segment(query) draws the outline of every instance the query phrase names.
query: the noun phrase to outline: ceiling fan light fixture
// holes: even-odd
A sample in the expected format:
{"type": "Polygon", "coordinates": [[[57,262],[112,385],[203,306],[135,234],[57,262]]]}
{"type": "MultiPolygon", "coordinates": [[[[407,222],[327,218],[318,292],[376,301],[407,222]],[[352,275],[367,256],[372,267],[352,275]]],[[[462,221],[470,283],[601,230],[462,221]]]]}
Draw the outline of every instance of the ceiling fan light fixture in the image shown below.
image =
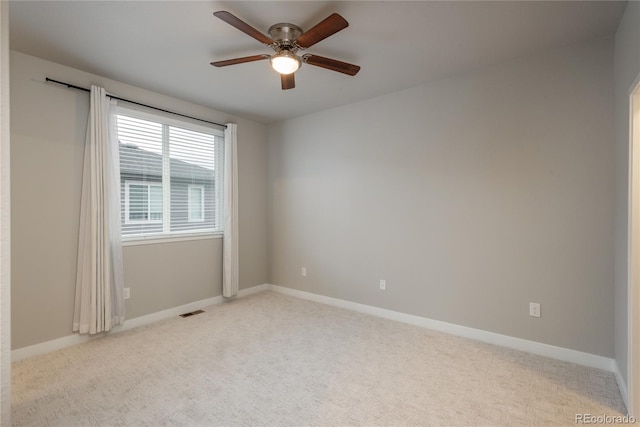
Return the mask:
{"type": "Polygon", "coordinates": [[[301,65],[301,61],[296,55],[292,53],[287,50],[283,50],[274,55],[271,56],[270,61],[272,68],[277,72],[281,74],[287,75],[293,73],[299,69],[301,65]]]}

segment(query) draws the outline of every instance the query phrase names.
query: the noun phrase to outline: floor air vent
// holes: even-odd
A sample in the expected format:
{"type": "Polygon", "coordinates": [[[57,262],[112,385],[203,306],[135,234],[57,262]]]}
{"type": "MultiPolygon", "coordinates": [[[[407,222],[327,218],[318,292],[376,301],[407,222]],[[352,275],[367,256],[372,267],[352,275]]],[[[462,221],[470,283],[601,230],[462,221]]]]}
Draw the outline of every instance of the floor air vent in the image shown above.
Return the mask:
{"type": "Polygon", "coordinates": [[[199,314],[205,312],[202,310],[198,310],[191,312],[182,314],[179,316],[184,318],[199,314]]]}

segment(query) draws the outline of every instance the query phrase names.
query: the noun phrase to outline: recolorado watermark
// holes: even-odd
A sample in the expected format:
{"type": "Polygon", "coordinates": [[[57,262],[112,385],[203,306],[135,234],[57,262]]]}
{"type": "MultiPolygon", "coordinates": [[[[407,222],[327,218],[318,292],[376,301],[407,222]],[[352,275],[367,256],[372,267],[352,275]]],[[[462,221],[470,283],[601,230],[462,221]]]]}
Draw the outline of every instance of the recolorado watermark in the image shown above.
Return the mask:
{"type": "Polygon", "coordinates": [[[578,424],[635,424],[636,421],[635,417],[626,415],[596,415],[590,414],[584,413],[586,414],[575,414],[575,423],[578,424]]]}

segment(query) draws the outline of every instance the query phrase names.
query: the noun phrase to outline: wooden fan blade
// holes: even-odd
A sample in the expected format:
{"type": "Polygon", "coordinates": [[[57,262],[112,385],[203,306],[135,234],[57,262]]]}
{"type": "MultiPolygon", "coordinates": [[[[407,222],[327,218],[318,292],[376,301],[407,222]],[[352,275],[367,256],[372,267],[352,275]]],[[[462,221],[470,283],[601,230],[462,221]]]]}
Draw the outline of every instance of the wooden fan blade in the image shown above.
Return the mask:
{"type": "Polygon", "coordinates": [[[226,11],[216,11],[214,15],[225,22],[241,31],[262,43],[266,45],[272,45],[274,41],[253,27],[243,21],[232,14],[226,11]]]}
{"type": "Polygon", "coordinates": [[[349,25],[345,19],[337,13],[334,13],[300,36],[296,39],[296,43],[302,48],[307,48],[332,35],[340,31],[349,25]]]}
{"type": "Polygon", "coordinates": [[[271,56],[266,54],[262,54],[260,55],[256,55],[238,58],[213,62],[210,64],[216,67],[221,67],[238,64],[266,59],[267,59],[271,56]]]}
{"type": "Polygon", "coordinates": [[[359,71],[360,67],[356,65],[340,61],[333,59],[311,54],[305,54],[302,58],[303,62],[312,65],[335,71],[346,74],[351,76],[355,76],[359,71]]]}
{"type": "Polygon", "coordinates": [[[294,73],[290,73],[292,74],[281,74],[281,80],[282,90],[286,90],[295,88],[295,80],[294,73]]]}

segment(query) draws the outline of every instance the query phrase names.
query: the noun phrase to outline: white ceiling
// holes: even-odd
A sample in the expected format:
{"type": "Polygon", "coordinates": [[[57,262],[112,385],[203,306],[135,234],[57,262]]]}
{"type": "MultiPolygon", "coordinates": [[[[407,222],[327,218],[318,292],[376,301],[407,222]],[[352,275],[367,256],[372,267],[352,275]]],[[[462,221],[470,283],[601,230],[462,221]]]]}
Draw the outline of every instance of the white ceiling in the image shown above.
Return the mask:
{"type": "Polygon", "coordinates": [[[10,5],[10,45],[14,50],[217,109],[267,123],[310,113],[414,86],[541,50],[568,45],[589,39],[613,35],[626,5],[616,1],[547,1],[541,2],[507,1],[490,2],[350,1],[329,2],[241,1],[84,1],[13,1],[10,5]],[[291,22],[306,30],[333,12],[338,12],[350,22],[349,27],[310,48],[308,52],[360,65],[360,74],[352,77],[305,64],[296,74],[296,89],[281,91],[279,77],[269,66],[267,60],[220,68],[210,66],[211,61],[272,52],[268,48],[213,16],[216,10],[227,10],[266,34],[268,28],[276,22],[291,22]]]}

